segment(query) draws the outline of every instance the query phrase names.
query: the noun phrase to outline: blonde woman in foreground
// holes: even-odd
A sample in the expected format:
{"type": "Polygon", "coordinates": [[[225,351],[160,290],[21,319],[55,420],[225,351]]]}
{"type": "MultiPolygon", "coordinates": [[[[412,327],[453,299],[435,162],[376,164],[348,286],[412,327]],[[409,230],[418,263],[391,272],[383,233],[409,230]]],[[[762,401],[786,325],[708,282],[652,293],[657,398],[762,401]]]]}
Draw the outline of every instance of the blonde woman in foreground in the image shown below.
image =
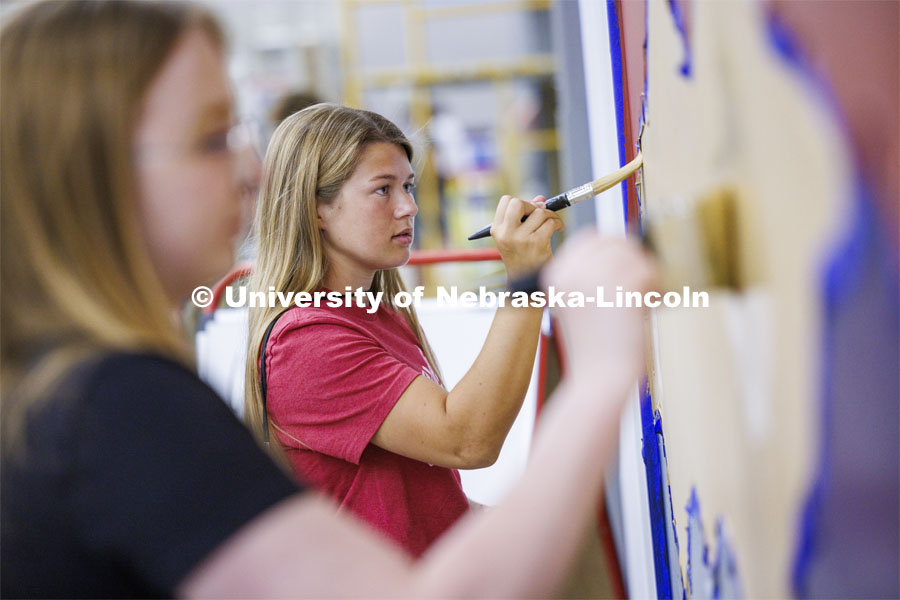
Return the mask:
{"type": "MultiPolygon", "coordinates": [[[[215,279],[229,267],[240,214],[233,150],[227,142],[234,107],[225,74],[220,28],[201,8],[171,2],[54,2],[28,5],[11,14],[0,35],[0,171],[0,251],[2,391],[2,543],[0,591],[4,597],[225,597],[343,596],[372,597],[544,596],[552,594],[571,560],[596,501],[624,399],[640,368],[641,314],[638,310],[563,310],[558,315],[570,346],[571,371],[545,414],[526,474],[502,505],[489,513],[464,517],[416,562],[348,515],[336,514],[332,502],[298,486],[275,466],[219,398],[192,372],[190,352],[173,316],[195,285],[215,279]]],[[[588,236],[572,242],[545,271],[545,283],[566,290],[588,290],[599,284],[646,291],[653,271],[639,250],[630,244],[588,236]]]]}

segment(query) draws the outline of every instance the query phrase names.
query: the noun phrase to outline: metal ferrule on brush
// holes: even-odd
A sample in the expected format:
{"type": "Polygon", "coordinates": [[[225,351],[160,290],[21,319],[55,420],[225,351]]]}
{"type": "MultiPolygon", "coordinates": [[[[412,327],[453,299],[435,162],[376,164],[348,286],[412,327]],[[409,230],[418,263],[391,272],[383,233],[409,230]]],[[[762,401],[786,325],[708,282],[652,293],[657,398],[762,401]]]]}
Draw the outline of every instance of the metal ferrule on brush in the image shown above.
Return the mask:
{"type": "Polygon", "coordinates": [[[571,205],[592,197],[595,195],[592,183],[588,183],[566,192],[565,196],[570,206],[571,205]]]}

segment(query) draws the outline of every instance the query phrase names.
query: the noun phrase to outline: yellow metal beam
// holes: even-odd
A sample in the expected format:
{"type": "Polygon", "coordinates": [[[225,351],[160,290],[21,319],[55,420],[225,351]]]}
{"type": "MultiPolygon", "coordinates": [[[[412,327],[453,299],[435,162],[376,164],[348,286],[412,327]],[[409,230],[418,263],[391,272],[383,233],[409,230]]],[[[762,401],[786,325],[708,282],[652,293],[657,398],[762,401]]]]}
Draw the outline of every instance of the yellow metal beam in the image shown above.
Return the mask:
{"type": "Polygon", "coordinates": [[[340,46],[344,85],[343,94],[343,104],[352,107],[361,108],[363,96],[363,83],[359,75],[359,51],[356,32],[356,7],[359,0],[341,0],[339,7],[340,33],[342,42],[340,46]]]}
{"type": "Polygon", "coordinates": [[[510,110],[515,100],[514,82],[512,78],[508,77],[501,79],[496,79],[493,84],[500,117],[498,124],[499,160],[502,181],[500,189],[509,190],[513,194],[519,194],[522,187],[522,175],[520,165],[520,145],[518,127],[510,110]]]}
{"type": "Polygon", "coordinates": [[[350,0],[355,4],[359,6],[372,6],[395,5],[408,5],[415,4],[420,0],[350,0]]]}
{"type": "Polygon", "coordinates": [[[369,72],[361,75],[362,83],[364,87],[390,87],[404,85],[431,85],[452,82],[520,77],[551,76],[556,72],[552,55],[535,55],[525,59],[509,63],[487,62],[458,67],[438,67],[424,66],[402,69],[387,69],[369,72]]]}
{"type": "MultiPolygon", "coordinates": [[[[552,0],[502,0],[491,2],[459,2],[455,4],[431,7],[423,7],[426,18],[447,18],[473,16],[496,13],[538,11],[549,10],[552,4],[552,0]]],[[[352,0],[354,4],[361,6],[403,5],[420,4],[419,0],[352,0]]]]}
{"type": "Polygon", "coordinates": [[[546,11],[551,8],[551,0],[507,0],[494,2],[459,4],[431,7],[424,9],[426,18],[454,18],[513,12],[546,11]]]}
{"type": "Polygon", "coordinates": [[[522,138],[523,145],[528,150],[539,152],[551,152],[559,150],[559,138],[557,129],[546,129],[542,130],[535,130],[525,131],[520,134],[522,138]]]}
{"type": "MultiPolygon", "coordinates": [[[[428,145],[423,150],[424,155],[417,182],[418,194],[417,200],[420,207],[420,218],[426,222],[427,231],[433,235],[421,239],[425,248],[441,248],[440,223],[440,201],[437,177],[434,169],[432,148],[428,145]]],[[[406,21],[406,36],[408,59],[414,70],[422,70],[427,68],[424,58],[427,50],[424,34],[424,14],[419,2],[414,3],[410,2],[405,5],[406,21]]],[[[410,120],[413,131],[426,131],[432,116],[431,90],[428,86],[418,85],[413,87],[410,108],[410,120]]],[[[430,270],[426,270],[422,273],[427,281],[430,270]]]]}

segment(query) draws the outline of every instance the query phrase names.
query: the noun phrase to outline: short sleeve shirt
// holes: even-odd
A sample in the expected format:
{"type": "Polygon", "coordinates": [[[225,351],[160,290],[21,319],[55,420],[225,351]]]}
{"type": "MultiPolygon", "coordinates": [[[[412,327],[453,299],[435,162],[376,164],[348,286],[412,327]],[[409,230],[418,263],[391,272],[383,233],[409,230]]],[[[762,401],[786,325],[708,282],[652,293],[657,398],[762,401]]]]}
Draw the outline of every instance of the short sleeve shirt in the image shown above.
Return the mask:
{"type": "Polygon", "coordinates": [[[457,471],[408,458],[377,447],[370,441],[397,401],[416,377],[425,376],[440,384],[405,317],[383,304],[374,314],[363,307],[308,307],[291,309],[280,318],[273,329],[266,348],[267,404],[270,416],[279,429],[278,436],[299,479],[331,495],[343,508],[362,518],[415,557],[420,555],[469,508],[457,471]]]}
{"type": "Polygon", "coordinates": [[[297,493],[300,488],[270,460],[220,398],[191,372],[175,362],[155,356],[118,354],[95,360],[75,371],[52,397],[29,409],[23,433],[10,450],[4,445],[0,494],[2,541],[1,567],[2,597],[170,597],[189,571],[246,523],[281,500],[297,493]]]}

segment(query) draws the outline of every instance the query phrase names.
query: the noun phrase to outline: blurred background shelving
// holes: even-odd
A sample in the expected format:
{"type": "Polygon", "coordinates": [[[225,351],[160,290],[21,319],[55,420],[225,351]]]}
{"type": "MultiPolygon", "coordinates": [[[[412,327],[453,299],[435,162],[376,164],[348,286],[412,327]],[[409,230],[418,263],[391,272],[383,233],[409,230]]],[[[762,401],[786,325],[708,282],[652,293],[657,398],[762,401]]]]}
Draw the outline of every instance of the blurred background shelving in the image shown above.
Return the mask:
{"type": "MultiPolygon", "coordinates": [[[[263,1],[206,1],[227,26],[231,50],[229,66],[242,116],[258,124],[264,142],[277,125],[273,113],[286,96],[297,93],[310,100],[329,101],[379,112],[396,123],[410,138],[416,149],[414,165],[418,177],[416,235],[416,249],[474,248],[493,245],[491,241],[468,242],[465,236],[490,222],[501,194],[508,193],[529,199],[539,194],[552,195],[590,179],[578,28],[565,27],[565,20],[577,19],[577,3],[565,0],[460,1],[456,0],[269,0],[263,1]],[[568,154],[574,167],[562,168],[568,154]]],[[[407,285],[425,285],[430,294],[437,285],[457,285],[462,289],[503,285],[506,279],[500,264],[458,263],[403,269],[407,285]]],[[[568,230],[594,220],[593,207],[587,206],[564,213],[568,230]]]]}

